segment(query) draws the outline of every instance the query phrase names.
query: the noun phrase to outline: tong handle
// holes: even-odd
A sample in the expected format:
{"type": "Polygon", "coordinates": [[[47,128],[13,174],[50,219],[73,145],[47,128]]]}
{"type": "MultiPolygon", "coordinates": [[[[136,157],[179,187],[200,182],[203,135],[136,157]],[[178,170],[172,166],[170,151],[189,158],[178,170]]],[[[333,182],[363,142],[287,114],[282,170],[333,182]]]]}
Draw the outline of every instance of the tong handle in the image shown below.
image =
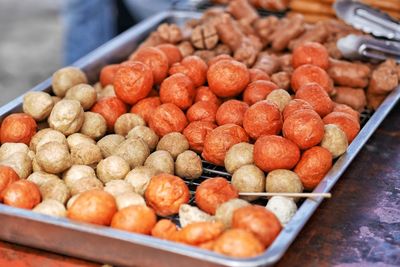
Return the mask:
{"type": "Polygon", "coordinates": [[[395,39],[400,40],[400,24],[396,23],[389,19],[389,17],[385,16],[382,17],[382,14],[380,13],[377,14],[370,9],[368,11],[364,9],[358,7],[355,11],[356,15],[357,15],[365,19],[375,23],[383,28],[387,29],[387,32],[388,36],[384,36],[390,39],[395,39]]]}
{"type": "Polygon", "coordinates": [[[371,40],[367,40],[362,44],[360,45],[359,49],[359,53],[364,56],[367,57],[374,58],[372,59],[384,60],[388,58],[392,58],[396,60],[396,61],[400,63],[400,43],[387,41],[378,40],[374,39],[369,39],[371,40]]]}

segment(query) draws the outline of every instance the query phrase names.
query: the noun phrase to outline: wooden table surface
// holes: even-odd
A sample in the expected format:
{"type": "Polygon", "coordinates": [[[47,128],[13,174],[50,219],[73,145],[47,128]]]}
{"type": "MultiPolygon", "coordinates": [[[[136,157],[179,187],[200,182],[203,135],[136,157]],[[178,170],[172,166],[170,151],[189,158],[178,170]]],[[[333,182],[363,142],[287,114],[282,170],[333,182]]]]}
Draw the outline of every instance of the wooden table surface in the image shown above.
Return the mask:
{"type": "MultiPolygon", "coordinates": [[[[277,266],[339,266],[343,267],[364,266],[400,266],[400,105],[398,104],[358,155],[351,165],[332,190],[333,197],[323,202],[301,232],[277,266]]],[[[0,241],[0,266],[13,266],[17,267],[28,266],[32,267],[63,266],[98,266],[98,264],[8,243],[0,241]]]]}

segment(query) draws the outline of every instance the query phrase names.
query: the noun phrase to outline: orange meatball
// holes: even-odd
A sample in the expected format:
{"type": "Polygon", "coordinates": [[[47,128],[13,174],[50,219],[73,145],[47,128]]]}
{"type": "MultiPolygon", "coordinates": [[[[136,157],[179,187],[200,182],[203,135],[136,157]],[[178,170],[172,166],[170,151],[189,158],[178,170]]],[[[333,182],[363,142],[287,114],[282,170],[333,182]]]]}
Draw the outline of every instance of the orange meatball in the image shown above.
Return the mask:
{"type": "Polygon", "coordinates": [[[146,206],[140,205],[132,205],[119,210],[113,217],[111,223],[111,227],[119,229],[137,233],[146,234],[146,235],[150,234],[157,221],[156,213],[150,208],[146,206]]]}
{"type": "Polygon", "coordinates": [[[18,181],[20,178],[18,175],[11,167],[0,165],[0,202],[3,201],[3,193],[8,186],[14,182],[18,181]]]}
{"type": "Polygon", "coordinates": [[[295,96],[297,99],[301,99],[309,103],[316,112],[322,117],[323,117],[332,112],[333,108],[333,102],[326,91],[317,83],[309,83],[300,87],[297,91],[295,96]]]}
{"type": "Polygon", "coordinates": [[[299,89],[304,85],[308,83],[316,83],[320,85],[327,93],[331,93],[333,89],[333,83],[327,72],[319,67],[310,64],[306,64],[301,66],[294,70],[291,77],[291,86],[293,91],[295,92],[299,89]]]}
{"type": "Polygon", "coordinates": [[[302,65],[309,64],[317,66],[325,70],[327,70],[329,66],[329,55],[327,50],[324,46],[319,43],[313,42],[307,42],[297,47],[293,50],[292,59],[292,65],[294,69],[302,65]]]}
{"type": "Polygon", "coordinates": [[[262,70],[257,68],[251,68],[250,70],[249,68],[250,79],[250,83],[255,81],[260,80],[270,81],[270,78],[268,74],[262,70]]]}
{"type": "Polygon", "coordinates": [[[38,186],[32,182],[25,180],[17,180],[9,185],[3,190],[2,195],[4,204],[15,207],[25,209],[33,209],[36,205],[40,203],[41,199],[41,195],[38,186]]]}
{"type": "Polygon", "coordinates": [[[140,62],[133,61],[126,64],[121,64],[121,65],[115,75],[113,84],[115,92],[118,98],[127,103],[131,105],[146,97],[150,92],[152,88],[153,84],[153,75],[151,69],[146,65],[140,62]]]}
{"type": "Polygon", "coordinates": [[[283,117],[284,120],[292,114],[300,110],[313,110],[313,108],[307,101],[300,99],[293,99],[286,105],[282,113],[283,117]]]}
{"type": "Polygon", "coordinates": [[[14,143],[23,143],[29,145],[30,141],[32,137],[36,133],[37,125],[34,119],[30,115],[23,113],[15,113],[7,116],[2,122],[0,130],[0,138],[2,144],[9,142],[14,143]]]}
{"type": "Polygon", "coordinates": [[[241,126],[243,125],[243,118],[245,113],[249,107],[250,106],[246,103],[238,100],[233,99],[225,102],[221,104],[216,113],[216,121],[218,125],[222,125],[231,123],[234,124],[241,126]]]}
{"type": "Polygon", "coordinates": [[[160,90],[160,99],[162,103],[172,103],[174,104],[183,110],[185,110],[191,106],[193,102],[196,93],[191,79],[185,75],[181,73],[176,73],[167,78],[161,83],[160,90]]]}
{"type": "Polygon", "coordinates": [[[167,103],[159,106],[155,109],[149,120],[149,127],[153,129],[158,136],[163,136],[171,132],[182,132],[185,128],[188,123],[185,115],[181,109],[175,105],[171,103],[167,103]]]}
{"type": "Polygon", "coordinates": [[[243,96],[243,101],[250,105],[252,105],[257,102],[264,100],[265,100],[269,93],[270,93],[274,90],[280,88],[274,83],[269,81],[259,80],[257,81],[251,82],[246,88],[244,91],[243,96]]]}
{"type": "Polygon", "coordinates": [[[119,99],[120,98],[114,97],[109,97],[98,100],[97,103],[92,107],[91,111],[102,115],[106,121],[108,129],[112,130],[117,119],[123,114],[127,112],[127,108],[124,102],[119,99]]]}
{"type": "Polygon", "coordinates": [[[337,111],[329,114],[323,118],[323,122],[326,124],[334,124],[341,128],[345,133],[347,137],[349,143],[351,143],[357,135],[360,130],[360,125],[358,121],[352,116],[347,113],[341,112],[337,112],[337,111]]]}
{"type": "Polygon", "coordinates": [[[244,128],[247,133],[251,138],[256,139],[263,135],[277,134],[281,131],[282,127],[282,118],[279,109],[276,105],[272,103],[267,100],[263,100],[252,105],[246,112],[244,116],[243,123],[244,128]]]}
{"type": "Polygon", "coordinates": [[[153,76],[153,80],[155,84],[160,84],[164,80],[168,73],[169,64],[167,56],[160,49],[153,47],[142,47],[132,54],[129,59],[133,61],[138,61],[143,63],[149,67],[152,71],[153,76]]]}
{"type": "Polygon", "coordinates": [[[182,59],[182,55],[180,51],[177,46],[170,44],[162,44],[155,47],[159,49],[166,55],[168,59],[169,66],[171,66],[175,63],[180,62],[182,59]]]}
{"type": "Polygon", "coordinates": [[[187,139],[189,143],[190,149],[198,153],[202,153],[205,139],[208,134],[214,129],[218,126],[214,124],[215,123],[204,121],[193,121],[184,129],[183,133],[184,135],[187,139]]]}
{"type": "Polygon", "coordinates": [[[215,103],[218,107],[221,103],[221,102],[219,98],[206,86],[202,86],[198,88],[197,89],[195,98],[195,102],[204,101],[209,101],[215,103]]]}
{"type": "Polygon", "coordinates": [[[183,204],[188,203],[190,195],[188,187],[182,179],[176,176],[171,175],[164,173],[155,176],[151,178],[150,182],[145,192],[145,196],[147,204],[154,209],[157,214],[161,216],[167,216],[178,213],[180,205],[183,204]]]}
{"type": "Polygon", "coordinates": [[[100,82],[103,87],[104,87],[110,84],[113,84],[114,78],[116,73],[120,66],[119,64],[111,64],[103,67],[100,72],[100,82]]]}
{"type": "Polygon", "coordinates": [[[211,91],[215,93],[219,97],[231,97],[239,95],[246,87],[248,85],[250,78],[249,72],[247,68],[244,64],[234,60],[222,60],[215,63],[210,66],[207,72],[207,78],[209,87],[211,91]]]}
{"type": "Polygon", "coordinates": [[[334,103],[333,113],[334,112],[342,112],[346,113],[350,115],[354,118],[359,122],[360,118],[360,113],[349,106],[345,104],[334,103]]]}
{"type": "Polygon", "coordinates": [[[207,65],[200,57],[196,56],[188,56],[183,59],[180,63],[176,63],[172,65],[169,71],[170,74],[180,73],[184,74],[189,77],[192,81],[195,87],[198,87],[204,84],[206,80],[207,71],[208,67],[207,65]]]}
{"type": "Polygon", "coordinates": [[[218,206],[227,201],[234,198],[238,198],[238,190],[224,178],[220,177],[212,178],[207,179],[200,184],[197,188],[195,194],[195,200],[198,207],[204,211],[210,214],[214,215],[218,206]]]}
{"type": "Polygon", "coordinates": [[[229,55],[225,54],[221,54],[221,55],[216,56],[212,58],[208,61],[208,67],[210,67],[214,64],[222,60],[235,60],[229,55]]]}
{"type": "Polygon", "coordinates": [[[212,102],[208,101],[199,101],[192,105],[187,111],[187,118],[189,122],[198,121],[202,121],[215,122],[218,108],[219,107],[212,102]]]}
{"type": "Polygon", "coordinates": [[[251,232],[241,229],[229,229],[224,232],[215,242],[213,248],[214,251],[228,256],[240,258],[253,257],[263,253],[264,249],[263,245],[251,232]]]}
{"type": "Polygon", "coordinates": [[[153,236],[161,239],[172,240],[174,236],[177,231],[177,227],[171,220],[165,219],[160,219],[155,225],[151,231],[151,235],[153,236]]]}
{"type": "Polygon", "coordinates": [[[139,101],[131,108],[130,112],[133,113],[140,115],[146,122],[147,123],[149,123],[150,118],[158,106],[162,105],[161,104],[160,98],[156,96],[152,97],[148,97],[139,101]]]}
{"type": "Polygon", "coordinates": [[[220,166],[224,166],[224,160],[226,153],[232,145],[242,142],[248,142],[249,140],[248,136],[243,128],[237,125],[233,124],[226,124],[216,128],[209,133],[206,137],[204,142],[204,146],[202,154],[202,157],[206,160],[212,163],[220,166]]]}
{"type": "Polygon", "coordinates": [[[96,189],[92,189],[79,194],[79,195],[73,203],[69,208],[67,212],[67,217],[71,219],[88,223],[96,224],[101,225],[110,225],[111,222],[114,215],[117,211],[117,206],[114,197],[110,194],[102,190],[96,189]]]}
{"type": "Polygon", "coordinates": [[[300,150],[295,143],[283,137],[279,136],[269,135],[258,138],[254,145],[254,161],[257,167],[258,167],[264,171],[267,172],[277,169],[292,169],[296,165],[300,158],[300,150]]]}
{"type": "Polygon", "coordinates": [[[232,219],[232,228],[238,228],[242,229],[247,230],[254,234],[261,243],[266,247],[270,246],[275,239],[281,231],[282,227],[279,221],[273,213],[264,207],[257,205],[249,205],[238,209],[234,211],[232,219]]]}
{"type": "Polygon", "coordinates": [[[312,147],[320,143],[324,136],[324,124],[322,120],[318,114],[314,111],[305,109],[306,110],[300,110],[294,113],[285,119],[283,126],[282,132],[284,137],[294,142],[300,149],[304,150],[312,147]]]}
{"type": "Polygon", "coordinates": [[[179,231],[176,232],[174,239],[175,241],[191,245],[199,245],[203,243],[208,242],[215,239],[222,234],[224,230],[224,226],[221,222],[215,221],[217,222],[195,222],[188,225],[184,227],[179,231]]]}
{"type": "Polygon", "coordinates": [[[332,154],[328,150],[320,146],[316,146],[309,149],[304,152],[294,171],[300,178],[305,189],[310,190],[314,189],[324,177],[325,175],[330,169],[332,165],[332,154]]]}

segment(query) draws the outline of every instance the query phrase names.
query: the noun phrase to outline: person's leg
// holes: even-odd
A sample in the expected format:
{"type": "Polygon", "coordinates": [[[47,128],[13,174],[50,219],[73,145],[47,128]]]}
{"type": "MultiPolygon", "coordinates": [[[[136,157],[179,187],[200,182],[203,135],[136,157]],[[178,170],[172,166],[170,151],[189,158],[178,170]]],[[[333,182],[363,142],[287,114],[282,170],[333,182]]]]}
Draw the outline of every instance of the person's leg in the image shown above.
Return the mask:
{"type": "Polygon", "coordinates": [[[64,0],[62,12],[64,25],[64,63],[67,65],[72,63],[107,41],[116,35],[116,16],[114,0],[64,0]]]}
{"type": "Polygon", "coordinates": [[[171,0],[124,0],[127,7],[130,12],[134,18],[135,19],[139,21],[149,16],[156,14],[156,13],[161,11],[168,10],[172,5],[173,1],[171,0]]]}

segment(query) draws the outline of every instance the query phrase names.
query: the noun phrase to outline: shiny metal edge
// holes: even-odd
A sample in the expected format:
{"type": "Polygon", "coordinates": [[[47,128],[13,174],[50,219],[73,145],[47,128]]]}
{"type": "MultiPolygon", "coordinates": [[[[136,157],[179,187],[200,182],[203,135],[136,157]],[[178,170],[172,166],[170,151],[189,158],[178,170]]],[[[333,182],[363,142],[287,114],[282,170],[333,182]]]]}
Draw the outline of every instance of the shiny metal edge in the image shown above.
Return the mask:
{"type": "MultiPolygon", "coordinates": [[[[56,218],[0,204],[0,216],[4,226],[0,228],[0,238],[4,240],[90,260],[124,266],[128,266],[140,264],[140,266],[187,266],[187,264],[196,264],[193,266],[266,266],[274,264],[280,259],[319,205],[323,199],[318,198],[314,199],[307,199],[300,207],[296,214],[269,248],[262,255],[248,259],[235,259],[194,247],[162,240],[148,236],[116,230],[111,228],[81,223],[62,218],[56,218]],[[95,243],[94,248],[77,246],[80,243],[85,242],[86,239],[95,243]],[[78,240],[73,239],[65,243],[65,238],[70,237],[85,237],[78,240]],[[112,255],[107,253],[106,249],[113,251],[112,255]],[[21,228],[28,225],[33,227],[21,228]],[[152,255],[151,260],[148,255],[152,255]]],[[[138,36],[146,35],[159,24],[166,20],[181,20],[201,17],[201,12],[167,11],[158,14],[142,22],[76,62],[73,65],[83,69],[87,73],[92,71],[92,68],[100,69],[99,63],[103,61],[108,64],[114,50],[129,45],[132,51],[134,47],[130,43],[138,36]]],[[[351,144],[346,153],[339,158],[314,192],[329,192],[334,185],[369,138],[394,106],[400,97],[400,86],[389,95],[363,128],[351,144]]],[[[22,103],[22,95],[0,108],[0,117],[21,109],[22,103]]],[[[50,91],[51,77],[37,86],[30,91],[50,91]]]]}

